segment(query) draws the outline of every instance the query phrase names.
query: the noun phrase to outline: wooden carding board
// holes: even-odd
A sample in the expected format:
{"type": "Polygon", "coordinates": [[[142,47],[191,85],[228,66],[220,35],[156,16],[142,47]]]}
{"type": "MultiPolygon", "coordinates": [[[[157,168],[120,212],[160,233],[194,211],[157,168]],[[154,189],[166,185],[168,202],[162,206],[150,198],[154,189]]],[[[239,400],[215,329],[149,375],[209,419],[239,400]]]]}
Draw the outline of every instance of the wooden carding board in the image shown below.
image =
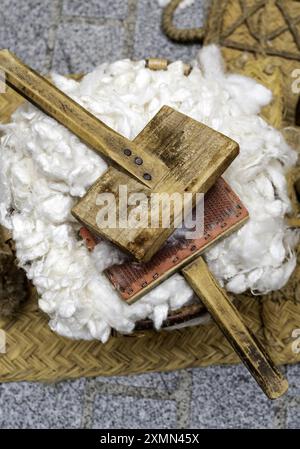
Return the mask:
{"type": "Polygon", "coordinates": [[[204,227],[203,234],[199,238],[187,240],[184,236],[179,238],[171,237],[165,244],[152,258],[149,262],[137,263],[133,261],[109,267],[105,272],[107,276],[117,290],[121,297],[128,303],[132,303],[177,271],[183,266],[190,262],[218,240],[227,236],[239,228],[248,218],[248,212],[240,200],[223,178],[220,178],[206,194],[204,201],[204,227]]]}
{"type": "MultiPolygon", "coordinates": [[[[73,215],[88,228],[93,232],[110,240],[126,251],[134,255],[136,259],[146,261],[150,259],[158,250],[172,233],[174,229],[172,225],[177,217],[173,214],[170,218],[171,226],[164,228],[160,227],[154,228],[148,227],[136,228],[124,227],[106,228],[97,226],[97,215],[101,208],[96,203],[99,194],[108,193],[113,193],[116,199],[116,210],[122,209],[119,193],[119,185],[127,187],[128,197],[134,193],[144,193],[149,199],[151,193],[157,193],[168,194],[190,192],[195,193],[199,192],[204,193],[211,187],[238,154],[239,150],[238,144],[229,138],[205,125],[194,120],[165,105],[134,140],[137,147],[142,148],[152,148],[155,155],[169,168],[168,172],[156,186],[153,190],[149,190],[134,179],[126,176],[112,167],[94,184],[84,197],[72,210],[73,215]]],[[[126,210],[121,210],[129,215],[135,206],[130,207],[126,210]]],[[[161,212],[161,203],[157,206],[161,212]]],[[[114,203],[111,208],[115,208],[114,203]]]]}

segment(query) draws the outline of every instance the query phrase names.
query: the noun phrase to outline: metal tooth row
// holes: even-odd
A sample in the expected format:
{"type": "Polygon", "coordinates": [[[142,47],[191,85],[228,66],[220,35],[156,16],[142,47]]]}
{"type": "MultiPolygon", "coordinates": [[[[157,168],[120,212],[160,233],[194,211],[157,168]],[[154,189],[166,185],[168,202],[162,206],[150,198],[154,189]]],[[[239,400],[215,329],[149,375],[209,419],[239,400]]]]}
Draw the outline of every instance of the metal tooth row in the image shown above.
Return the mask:
{"type": "MultiPolygon", "coordinates": [[[[137,156],[136,156],[134,160],[135,164],[138,165],[142,165],[143,163],[143,159],[137,156]]],[[[130,157],[132,155],[132,151],[128,148],[127,148],[123,151],[126,156],[130,157]]],[[[144,173],[143,176],[144,179],[150,181],[152,178],[152,176],[148,173],[144,173]]]]}

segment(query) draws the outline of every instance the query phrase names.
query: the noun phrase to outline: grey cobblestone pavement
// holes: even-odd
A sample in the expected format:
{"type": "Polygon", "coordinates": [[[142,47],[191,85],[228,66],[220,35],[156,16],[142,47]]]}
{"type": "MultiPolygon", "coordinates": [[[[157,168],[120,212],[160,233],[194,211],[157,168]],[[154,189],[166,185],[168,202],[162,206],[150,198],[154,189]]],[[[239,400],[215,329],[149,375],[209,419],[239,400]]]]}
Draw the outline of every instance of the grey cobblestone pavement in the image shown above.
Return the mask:
{"type": "MultiPolygon", "coordinates": [[[[241,366],[191,369],[170,373],[159,373],[128,377],[85,379],[49,384],[23,382],[19,383],[0,384],[0,428],[168,428],[300,428],[300,365],[284,368],[291,384],[286,396],[275,402],[268,401],[259,390],[245,368],[241,366]]],[[[28,63],[44,73],[54,70],[64,74],[87,71],[103,61],[112,61],[124,57],[135,59],[156,56],[189,61],[196,55],[200,45],[184,46],[170,42],[160,31],[161,9],[154,0],[1,0],[0,27],[0,48],[10,48],[28,63]]],[[[196,0],[194,5],[177,13],[176,22],[188,27],[202,24],[205,16],[204,0],[196,0]]]]}

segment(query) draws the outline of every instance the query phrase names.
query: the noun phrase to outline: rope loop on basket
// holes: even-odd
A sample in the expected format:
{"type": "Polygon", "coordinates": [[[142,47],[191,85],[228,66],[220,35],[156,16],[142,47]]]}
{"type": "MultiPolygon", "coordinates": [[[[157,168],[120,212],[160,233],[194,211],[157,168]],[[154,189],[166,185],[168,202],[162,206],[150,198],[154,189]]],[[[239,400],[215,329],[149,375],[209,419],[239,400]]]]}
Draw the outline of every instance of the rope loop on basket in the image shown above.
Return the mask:
{"type": "Polygon", "coordinates": [[[178,29],[173,23],[174,15],[178,7],[183,0],[171,0],[171,2],[164,8],[162,18],[162,27],[165,34],[172,40],[177,42],[188,43],[198,41],[202,42],[204,38],[205,32],[205,28],[203,27],[187,29],[178,29]]]}

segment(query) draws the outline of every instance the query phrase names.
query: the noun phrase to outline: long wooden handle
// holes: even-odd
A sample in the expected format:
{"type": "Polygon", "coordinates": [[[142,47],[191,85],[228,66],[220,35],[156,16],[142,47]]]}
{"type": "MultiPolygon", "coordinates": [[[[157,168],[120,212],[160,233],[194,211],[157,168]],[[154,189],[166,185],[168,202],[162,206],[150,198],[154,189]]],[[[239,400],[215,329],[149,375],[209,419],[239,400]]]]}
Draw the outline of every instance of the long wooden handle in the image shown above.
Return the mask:
{"type": "Polygon", "coordinates": [[[137,148],[134,143],[114,131],[77,103],[36,72],[21,62],[14,54],[7,50],[0,50],[0,67],[5,73],[5,81],[9,86],[32,103],[66,127],[97,152],[104,156],[109,158],[145,185],[151,188],[167,173],[167,168],[163,162],[157,157],[151,154],[150,149],[137,148]]]}
{"type": "Polygon", "coordinates": [[[196,261],[184,268],[182,272],[187,281],[201,300],[231,344],[243,362],[267,396],[271,399],[276,399],[285,393],[288,388],[288,382],[274,365],[259,343],[251,333],[242,320],[237,310],[228,297],[224,289],[220,287],[216,280],[211,273],[202,257],[198,257],[196,261]]]}

